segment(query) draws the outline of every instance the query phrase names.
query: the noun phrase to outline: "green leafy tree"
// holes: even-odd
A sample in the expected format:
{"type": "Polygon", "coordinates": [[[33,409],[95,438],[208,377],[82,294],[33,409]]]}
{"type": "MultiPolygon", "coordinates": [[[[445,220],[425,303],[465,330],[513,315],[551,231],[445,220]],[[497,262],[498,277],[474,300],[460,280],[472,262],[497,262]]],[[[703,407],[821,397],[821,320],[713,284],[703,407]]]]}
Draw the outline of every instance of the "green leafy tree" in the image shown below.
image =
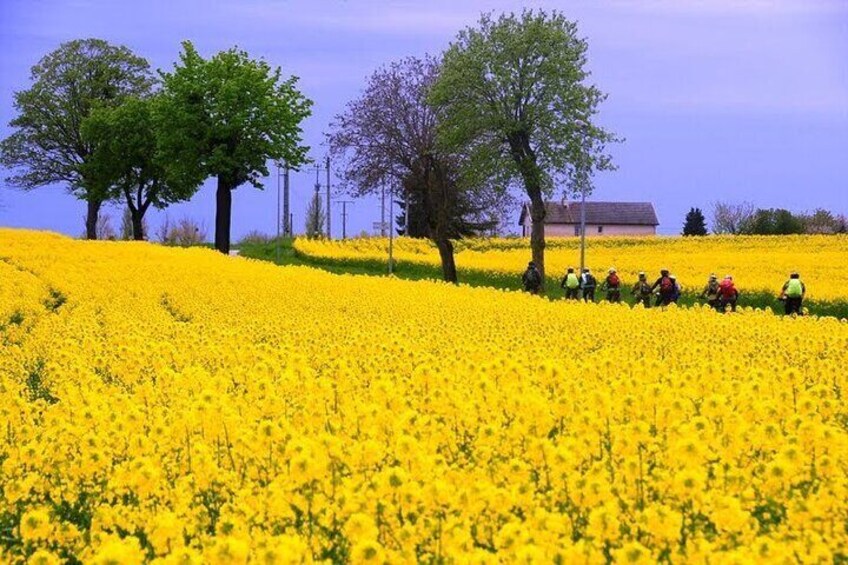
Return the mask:
{"type": "Polygon", "coordinates": [[[774,233],[779,235],[798,234],[804,233],[804,224],[802,218],[785,209],[774,210],[774,223],[775,229],[774,233]]]}
{"type": "Polygon", "coordinates": [[[97,221],[102,203],[108,199],[107,189],[88,174],[86,168],[94,149],[91,142],[82,138],[81,125],[95,107],[115,106],[128,97],[145,95],[153,84],[148,62],[125,47],[112,45],[100,39],[86,39],[67,42],[43,58],[31,70],[32,84],[29,89],[14,93],[14,107],[18,115],[9,123],[14,132],[0,143],[0,163],[14,171],[6,180],[10,185],[27,190],[62,182],[74,196],[87,202],[86,237],[92,240],[98,238],[97,221]]]}
{"type": "Polygon", "coordinates": [[[706,219],[701,209],[699,208],[690,208],[690,210],[686,216],[683,231],[683,236],[702,236],[707,235],[706,219]]]}
{"type": "Polygon", "coordinates": [[[518,180],[531,202],[531,244],[533,259],[544,277],[544,238],[545,199],[553,194],[555,185],[566,186],[565,192],[591,191],[589,180],[594,170],[612,169],[611,157],[606,153],[606,145],[617,140],[614,135],[591,122],[605,96],[597,87],[588,83],[587,42],[578,36],[577,25],[560,14],[525,10],[520,15],[482,16],[477,27],[463,30],[444,55],[440,74],[428,98],[440,111],[439,141],[444,147],[469,153],[463,174],[473,182],[485,179],[501,187],[518,180]]]}
{"type": "Polygon", "coordinates": [[[783,235],[804,233],[804,222],[803,218],[793,214],[789,210],[783,209],[757,209],[753,214],[751,219],[744,228],[743,233],[758,235],[783,235]]]}
{"type": "Polygon", "coordinates": [[[201,57],[190,42],[184,42],[180,60],[171,73],[162,73],[164,88],[162,104],[157,107],[156,118],[162,130],[160,149],[165,160],[174,164],[172,175],[178,182],[190,184],[198,179],[213,176],[217,178],[215,237],[215,248],[224,253],[229,253],[232,198],[232,191],[247,182],[261,189],[261,178],[268,175],[267,160],[282,161],[295,168],[306,162],[307,147],[301,145],[301,122],[310,115],[312,103],[296,89],[297,77],[283,78],[280,68],[273,69],[265,61],[251,59],[246,52],[234,48],[217,54],[208,60],[201,57]]]}
{"type": "Polygon", "coordinates": [[[158,149],[158,140],[162,135],[158,128],[165,127],[162,123],[156,123],[153,118],[155,105],[161,101],[160,97],[145,98],[129,98],[118,106],[95,109],[82,123],[83,138],[94,148],[84,167],[85,174],[99,186],[106,187],[107,198],[124,200],[130,215],[134,240],[145,239],[144,226],[144,216],[150,206],[161,209],[169,204],[189,199],[196,191],[199,185],[199,180],[169,174],[170,162],[162,157],[158,149]]]}
{"type": "Polygon", "coordinates": [[[322,202],[320,195],[316,192],[313,196],[308,205],[306,212],[306,220],[305,225],[306,237],[312,239],[318,238],[322,236],[322,229],[326,218],[322,202]]]}

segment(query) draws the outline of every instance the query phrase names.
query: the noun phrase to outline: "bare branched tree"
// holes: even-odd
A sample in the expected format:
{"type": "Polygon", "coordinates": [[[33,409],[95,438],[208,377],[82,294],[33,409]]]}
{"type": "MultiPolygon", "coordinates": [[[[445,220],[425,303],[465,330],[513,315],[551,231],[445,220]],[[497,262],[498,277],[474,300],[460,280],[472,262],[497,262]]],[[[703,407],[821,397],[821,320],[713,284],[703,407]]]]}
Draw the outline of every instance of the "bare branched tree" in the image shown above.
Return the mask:
{"type": "Polygon", "coordinates": [[[439,249],[445,281],[457,281],[452,240],[491,228],[491,214],[486,214],[504,193],[496,187],[480,185],[470,186],[459,175],[461,155],[440,151],[436,144],[437,114],[425,101],[439,70],[438,60],[428,56],[421,58],[410,57],[381,68],[371,76],[361,97],[349,103],[344,113],[336,117],[329,139],[332,153],[343,164],[341,175],[344,187],[351,195],[358,196],[378,192],[384,183],[389,183],[403,191],[400,196],[422,206],[428,236],[439,249]]]}
{"type": "Polygon", "coordinates": [[[731,234],[735,235],[743,233],[747,230],[750,225],[755,213],[754,205],[748,202],[736,203],[730,203],[717,201],[713,203],[712,218],[712,231],[716,234],[731,234]]]}

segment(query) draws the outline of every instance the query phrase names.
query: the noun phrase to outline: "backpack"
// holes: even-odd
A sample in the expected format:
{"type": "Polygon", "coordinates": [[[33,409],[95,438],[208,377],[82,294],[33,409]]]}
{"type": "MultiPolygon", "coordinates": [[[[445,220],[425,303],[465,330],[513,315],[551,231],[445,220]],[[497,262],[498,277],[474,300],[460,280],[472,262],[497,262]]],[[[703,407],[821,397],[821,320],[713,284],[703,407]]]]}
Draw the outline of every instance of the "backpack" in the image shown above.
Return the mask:
{"type": "Polygon", "coordinates": [[[719,287],[719,293],[721,297],[727,299],[734,298],[736,294],[736,290],[733,281],[727,281],[721,283],[719,287]]]}
{"type": "Polygon", "coordinates": [[[579,279],[576,274],[572,273],[567,273],[565,280],[565,287],[573,290],[578,288],[580,284],[579,279]]]}
{"type": "Polygon", "coordinates": [[[674,283],[669,276],[665,276],[661,278],[660,286],[660,290],[661,294],[665,295],[669,295],[673,293],[675,289],[674,283]]]}
{"type": "Polygon", "coordinates": [[[794,278],[788,281],[787,286],[785,293],[787,297],[796,298],[803,296],[803,287],[800,279],[794,278]]]}
{"type": "Polygon", "coordinates": [[[587,275],[586,276],[584,286],[587,287],[595,287],[597,283],[595,278],[593,275],[589,274],[587,275]]]}
{"type": "Polygon", "coordinates": [[[528,288],[534,288],[540,285],[540,275],[538,271],[534,269],[526,271],[525,278],[525,286],[528,288]]]}
{"type": "Polygon", "coordinates": [[[714,283],[709,283],[707,289],[707,294],[711,296],[716,295],[716,296],[719,294],[720,290],[720,283],[716,282],[714,283]]]}
{"type": "Polygon", "coordinates": [[[607,281],[608,286],[612,288],[617,288],[620,284],[620,280],[617,274],[613,273],[608,276],[607,281]]]}

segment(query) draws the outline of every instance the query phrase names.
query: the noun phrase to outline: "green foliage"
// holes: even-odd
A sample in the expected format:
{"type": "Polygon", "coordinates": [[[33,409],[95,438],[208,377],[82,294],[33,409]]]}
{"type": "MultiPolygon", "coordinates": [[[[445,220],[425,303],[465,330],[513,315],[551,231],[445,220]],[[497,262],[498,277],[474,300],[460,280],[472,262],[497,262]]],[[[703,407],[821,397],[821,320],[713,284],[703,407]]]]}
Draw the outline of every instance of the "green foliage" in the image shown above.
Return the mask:
{"type": "Polygon", "coordinates": [[[690,211],[686,214],[685,222],[682,234],[685,236],[702,236],[707,235],[706,219],[701,209],[699,208],[690,208],[690,211]]]}
{"type": "Polygon", "coordinates": [[[17,115],[9,124],[13,131],[0,145],[0,163],[16,172],[6,180],[10,184],[27,190],[54,183],[65,183],[72,194],[84,200],[103,198],[99,187],[86,175],[85,166],[94,148],[91,142],[82,138],[80,125],[96,107],[117,105],[126,97],[143,95],[149,91],[153,82],[147,61],[122,46],[115,46],[97,38],[65,42],[31,69],[32,84],[29,89],[14,93],[14,105],[17,115]]]}
{"type": "MultiPolygon", "coordinates": [[[[84,121],[81,128],[83,138],[92,144],[94,149],[83,168],[85,174],[103,189],[108,199],[119,199],[125,202],[130,212],[131,222],[141,229],[144,215],[151,205],[160,209],[171,203],[187,200],[196,192],[200,182],[187,182],[185,177],[179,178],[170,172],[172,162],[163,157],[158,147],[164,124],[154,122],[155,106],[161,102],[161,95],[147,98],[128,98],[118,106],[95,109],[84,121]]],[[[136,239],[142,239],[142,234],[136,234],[136,239]]]]}
{"type": "Polygon", "coordinates": [[[444,146],[469,151],[467,176],[478,181],[496,179],[504,184],[521,178],[527,190],[536,185],[549,197],[558,183],[574,186],[581,172],[612,168],[611,158],[605,153],[605,145],[617,139],[603,128],[588,123],[605,96],[596,86],[585,83],[590,73],[585,69],[587,42],[578,36],[577,25],[560,14],[526,10],[520,15],[482,16],[477,27],[463,30],[444,55],[441,73],[432,88],[429,99],[441,112],[439,139],[444,146]],[[589,124],[585,129],[578,126],[578,120],[589,124]]]}
{"type": "Polygon", "coordinates": [[[587,42],[578,36],[577,25],[559,13],[525,10],[520,15],[482,16],[477,27],[464,29],[444,54],[442,68],[428,99],[439,111],[439,143],[445,150],[465,153],[462,175],[470,185],[486,183],[502,187],[520,181],[530,201],[532,258],[542,276],[544,290],[545,269],[544,198],[552,196],[555,186],[563,186],[564,195],[592,191],[591,180],[594,171],[614,168],[605,145],[619,140],[614,135],[591,122],[605,96],[596,86],[587,83],[587,42]]]}
{"type": "Polygon", "coordinates": [[[311,114],[311,102],[296,89],[297,77],[282,79],[281,69],[272,69],[265,61],[250,59],[246,52],[234,48],[217,54],[210,59],[203,59],[190,42],[185,41],[179,62],[171,73],[161,73],[164,86],[163,97],[155,112],[155,119],[162,134],[160,146],[164,160],[174,164],[174,177],[190,186],[210,176],[224,177],[231,189],[247,182],[261,189],[260,179],[268,174],[267,159],[286,161],[292,168],[306,163],[307,147],[301,145],[301,122],[311,114]]]}
{"type": "Polygon", "coordinates": [[[764,502],[756,506],[752,512],[752,514],[759,524],[759,533],[764,535],[775,529],[786,519],[787,513],[785,506],[783,504],[772,499],[769,499],[764,502]]]}
{"type": "Polygon", "coordinates": [[[40,400],[44,400],[47,404],[54,404],[58,402],[58,398],[54,396],[49,388],[44,381],[44,376],[45,364],[42,359],[38,359],[34,367],[29,370],[26,382],[27,392],[29,400],[33,402],[40,400]]]}
{"type": "Polygon", "coordinates": [[[45,308],[52,312],[56,312],[67,302],[67,298],[61,291],[54,289],[50,289],[48,298],[45,300],[44,304],[45,308]]]}
{"type": "Polygon", "coordinates": [[[803,217],[794,215],[792,212],[784,209],[757,209],[750,220],[743,229],[743,233],[758,235],[778,235],[799,234],[804,233],[804,222],[803,217]]]}

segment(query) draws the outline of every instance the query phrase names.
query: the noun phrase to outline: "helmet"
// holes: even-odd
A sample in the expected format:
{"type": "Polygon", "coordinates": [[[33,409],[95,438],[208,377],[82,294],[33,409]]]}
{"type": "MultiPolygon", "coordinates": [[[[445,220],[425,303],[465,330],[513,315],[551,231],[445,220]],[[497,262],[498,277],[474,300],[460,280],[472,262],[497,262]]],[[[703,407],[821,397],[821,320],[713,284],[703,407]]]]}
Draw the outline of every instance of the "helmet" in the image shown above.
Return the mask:
{"type": "Polygon", "coordinates": [[[589,273],[590,271],[591,270],[587,267],[586,266],[583,270],[584,273],[589,273]]]}
{"type": "Polygon", "coordinates": [[[640,279],[646,278],[646,273],[644,272],[640,272],[638,276],[639,276],[640,279]]]}
{"type": "Polygon", "coordinates": [[[572,273],[574,272],[574,268],[572,267],[568,267],[567,271],[568,273],[572,273]]]}
{"type": "Polygon", "coordinates": [[[610,274],[615,273],[616,273],[616,269],[614,267],[610,267],[608,271],[610,274]]]}
{"type": "Polygon", "coordinates": [[[798,272],[797,271],[793,271],[790,276],[792,278],[799,278],[800,276],[798,272]]]}
{"type": "Polygon", "coordinates": [[[717,275],[715,273],[711,273],[709,277],[710,280],[717,280],[717,275]]]}
{"type": "Polygon", "coordinates": [[[731,280],[733,279],[732,275],[729,274],[724,277],[725,280],[731,280]]]}

